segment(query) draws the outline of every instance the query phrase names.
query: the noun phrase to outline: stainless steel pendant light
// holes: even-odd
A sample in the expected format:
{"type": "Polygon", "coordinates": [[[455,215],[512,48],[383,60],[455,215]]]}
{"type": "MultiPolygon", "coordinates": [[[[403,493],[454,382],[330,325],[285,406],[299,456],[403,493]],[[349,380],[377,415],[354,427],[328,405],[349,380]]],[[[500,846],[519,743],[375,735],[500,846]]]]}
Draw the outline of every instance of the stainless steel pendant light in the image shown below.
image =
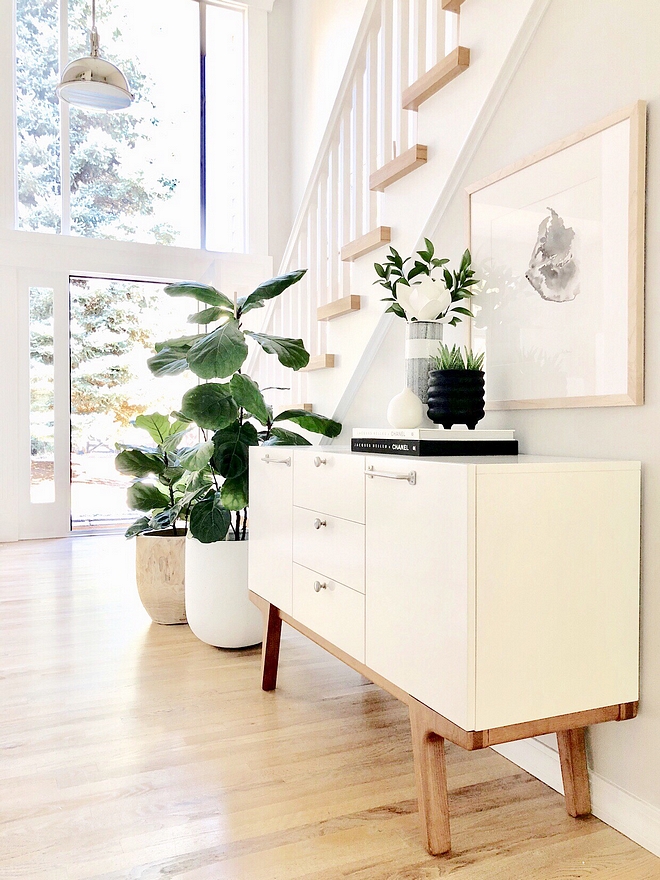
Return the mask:
{"type": "Polygon", "coordinates": [[[125,76],[115,65],[99,56],[99,39],[96,27],[96,0],[92,0],[92,26],[90,36],[90,55],[79,58],[69,63],[63,72],[61,80],[56,90],[59,97],[71,105],[85,109],[110,111],[127,108],[134,99],[125,76]]]}

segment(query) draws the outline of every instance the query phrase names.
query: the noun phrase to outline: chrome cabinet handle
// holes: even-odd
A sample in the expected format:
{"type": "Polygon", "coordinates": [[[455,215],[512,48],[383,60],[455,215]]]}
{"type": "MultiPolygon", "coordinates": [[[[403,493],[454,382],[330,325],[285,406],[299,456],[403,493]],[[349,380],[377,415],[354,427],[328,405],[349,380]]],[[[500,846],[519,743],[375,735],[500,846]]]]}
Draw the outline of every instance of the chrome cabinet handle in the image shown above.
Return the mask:
{"type": "Polygon", "coordinates": [[[320,530],[319,529],[324,526],[327,526],[327,522],[321,520],[317,518],[317,519],[314,520],[313,525],[316,530],[320,530]]]}
{"type": "Polygon", "coordinates": [[[366,468],[365,475],[370,478],[377,477],[396,480],[406,480],[411,485],[416,485],[416,471],[411,471],[407,474],[402,474],[379,471],[375,471],[371,465],[366,468]]]}
{"type": "Polygon", "coordinates": [[[291,456],[284,459],[278,459],[270,458],[267,453],[262,459],[262,461],[268,464],[283,464],[290,468],[291,465],[291,456]]]}
{"type": "Polygon", "coordinates": [[[325,458],[321,458],[318,456],[316,456],[313,461],[315,467],[319,467],[327,463],[327,461],[325,458]]]}
{"type": "Polygon", "coordinates": [[[319,593],[321,589],[327,589],[327,584],[325,583],[321,583],[319,580],[315,581],[313,587],[315,592],[319,593]]]}

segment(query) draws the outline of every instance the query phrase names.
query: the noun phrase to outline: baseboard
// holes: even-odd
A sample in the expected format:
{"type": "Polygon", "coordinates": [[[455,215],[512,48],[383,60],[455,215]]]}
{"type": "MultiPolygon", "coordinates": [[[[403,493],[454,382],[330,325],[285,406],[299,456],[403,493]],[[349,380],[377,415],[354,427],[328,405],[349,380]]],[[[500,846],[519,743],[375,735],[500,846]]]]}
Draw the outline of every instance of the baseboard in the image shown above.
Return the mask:
{"type": "MultiPolygon", "coordinates": [[[[593,814],[603,821],[655,855],[660,856],[660,809],[639,799],[594,772],[590,771],[590,784],[593,814]]],[[[530,739],[494,747],[496,751],[555,790],[563,794],[563,787],[558,753],[547,745],[534,739],[530,739]]]]}

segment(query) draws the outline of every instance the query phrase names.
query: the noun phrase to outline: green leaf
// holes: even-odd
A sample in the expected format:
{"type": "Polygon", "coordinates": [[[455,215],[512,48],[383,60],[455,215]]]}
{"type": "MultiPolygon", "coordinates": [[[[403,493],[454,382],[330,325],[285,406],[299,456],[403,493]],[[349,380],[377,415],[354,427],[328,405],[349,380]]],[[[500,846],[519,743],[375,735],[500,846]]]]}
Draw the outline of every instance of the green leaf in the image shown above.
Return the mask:
{"type": "Polygon", "coordinates": [[[126,530],[125,535],[126,538],[131,538],[150,529],[150,517],[142,517],[137,520],[126,530]]]}
{"type": "Polygon", "coordinates": [[[157,377],[169,375],[178,375],[184,372],[188,367],[188,363],[186,357],[182,355],[180,350],[167,348],[162,348],[158,353],[147,360],[147,364],[150,371],[157,377]]]}
{"type": "Polygon", "coordinates": [[[173,433],[172,429],[177,423],[171,423],[169,416],[158,413],[144,414],[137,416],[134,423],[137,428],[141,428],[147,431],[156,444],[162,445],[165,439],[173,433]]]}
{"type": "Polygon", "coordinates": [[[149,522],[149,529],[155,531],[160,531],[168,529],[175,523],[179,513],[179,509],[170,507],[152,517],[149,522]]]}
{"type": "Polygon", "coordinates": [[[130,509],[145,511],[150,511],[155,509],[164,508],[169,505],[169,498],[161,489],[154,485],[148,483],[136,482],[127,490],[127,504],[130,509]]]}
{"type": "Polygon", "coordinates": [[[306,439],[297,433],[278,427],[271,428],[271,437],[262,444],[268,446],[311,446],[312,444],[306,439]]]}
{"type": "Polygon", "coordinates": [[[214,378],[225,378],[231,375],[241,367],[247,357],[248,349],[244,336],[237,321],[232,319],[197,341],[191,348],[188,354],[188,362],[191,369],[197,376],[207,379],[214,378]]]}
{"type": "Polygon", "coordinates": [[[221,497],[222,503],[228,510],[239,511],[247,507],[249,502],[249,491],[248,472],[246,471],[238,476],[225,479],[221,489],[221,497]]]}
{"type": "Polygon", "coordinates": [[[180,456],[179,461],[180,466],[188,471],[199,471],[208,466],[215,448],[212,440],[197,445],[186,451],[180,456]]]}
{"type": "Polygon", "coordinates": [[[341,424],[333,420],[323,416],[303,410],[288,410],[279,414],[274,420],[275,422],[286,421],[291,421],[308,431],[320,434],[329,437],[337,437],[341,432],[342,428],[341,424]]]}
{"type": "Polygon", "coordinates": [[[237,405],[245,410],[251,415],[258,419],[263,425],[267,425],[269,421],[269,411],[262,394],[257,383],[244,374],[236,373],[231,379],[229,384],[233,398],[237,405]]]}
{"type": "Polygon", "coordinates": [[[231,524],[231,516],[228,510],[222,504],[220,493],[216,492],[212,496],[197,503],[192,509],[189,522],[190,530],[193,536],[202,543],[212,543],[224,540],[231,524]]]}
{"type": "Polygon", "coordinates": [[[289,287],[300,280],[305,274],[307,270],[297,270],[291,273],[273,278],[261,284],[248,296],[239,300],[238,305],[238,315],[243,314],[250,310],[263,307],[265,301],[277,297],[289,287]]]}
{"type": "Polygon", "coordinates": [[[264,334],[248,331],[247,335],[256,340],[261,346],[264,351],[269,354],[275,354],[282,365],[297,370],[307,366],[310,357],[304,346],[303,340],[280,337],[276,337],[264,334]]]}
{"type": "Polygon", "coordinates": [[[426,263],[430,262],[432,257],[431,253],[427,251],[419,251],[418,254],[426,263]]]}
{"type": "Polygon", "coordinates": [[[427,238],[424,239],[426,248],[429,254],[429,261],[434,255],[435,251],[433,243],[427,238]]]}
{"type": "Polygon", "coordinates": [[[210,286],[193,282],[181,282],[165,286],[164,290],[167,295],[173,297],[187,296],[216,307],[223,307],[234,314],[234,303],[224,294],[210,286]]]}
{"type": "Polygon", "coordinates": [[[386,270],[385,269],[382,265],[375,263],[374,268],[376,272],[380,277],[381,278],[385,278],[386,274],[386,270]]]}
{"type": "Polygon", "coordinates": [[[424,265],[420,263],[416,263],[412,270],[408,273],[408,281],[410,281],[414,278],[419,275],[428,275],[428,268],[424,265]]]}
{"type": "Polygon", "coordinates": [[[230,313],[227,309],[216,307],[210,307],[191,315],[187,319],[188,323],[200,325],[206,325],[221,319],[222,318],[233,317],[233,309],[230,313]]]}
{"type": "Polygon", "coordinates": [[[258,445],[258,436],[256,428],[251,423],[240,425],[237,420],[233,425],[215,433],[213,439],[215,450],[211,463],[215,470],[226,478],[233,478],[247,471],[249,458],[249,447],[258,445]]]}
{"type": "Polygon", "coordinates": [[[406,314],[402,307],[398,303],[394,303],[387,309],[386,309],[385,313],[392,312],[401,318],[406,319],[406,314]]]}
{"type": "Polygon", "coordinates": [[[159,477],[159,483],[168,487],[178,481],[184,473],[184,468],[177,466],[173,466],[165,469],[159,477]]]}
{"type": "Polygon", "coordinates": [[[473,313],[470,310],[463,307],[453,307],[451,311],[452,314],[457,313],[471,317],[474,317],[473,313]]]}
{"type": "Polygon", "coordinates": [[[213,430],[225,428],[234,422],[238,417],[238,408],[232,396],[229,383],[206,383],[194,387],[186,392],[183,397],[181,406],[182,412],[202,429],[213,430]]]}
{"type": "Polygon", "coordinates": [[[197,340],[204,338],[206,334],[203,333],[173,338],[163,342],[159,342],[154,345],[156,352],[160,352],[166,348],[174,350],[178,352],[182,355],[186,354],[197,340]]]}
{"type": "Polygon", "coordinates": [[[462,274],[470,265],[471,261],[471,255],[469,249],[466,249],[462,256],[461,262],[459,270],[462,274]]]}
{"type": "Polygon", "coordinates": [[[454,284],[453,278],[450,272],[446,269],[444,269],[443,274],[446,286],[449,291],[453,288],[454,284]]]}
{"type": "Polygon", "coordinates": [[[437,268],[447,264],[448,262],[449,264],[449,259],[442,259],[434,258],[432,261],[432,265],[437,268]]]}
{"type": "Polygon", "coordinates": [[[165,465],[161,456],[156,453],[146,453],[138,449],[125,449],[118,454],[115,459],[115,466],[118,472],[127,475],[137,477],[142,477],[152,474],[159,475],[164,471],[165,465]]]}

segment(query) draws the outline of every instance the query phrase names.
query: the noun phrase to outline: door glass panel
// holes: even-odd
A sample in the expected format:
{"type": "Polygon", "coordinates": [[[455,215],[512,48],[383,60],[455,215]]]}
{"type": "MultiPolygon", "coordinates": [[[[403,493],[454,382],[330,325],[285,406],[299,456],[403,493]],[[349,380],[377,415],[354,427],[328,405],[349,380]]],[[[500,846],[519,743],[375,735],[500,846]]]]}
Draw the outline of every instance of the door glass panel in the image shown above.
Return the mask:
{"type": "Polygon", "coordinates": [[[47,287],[29,287],[30,366],[30,436],[31,456],[30,499],[32,503],[51,503],[55,502],[54,454],[54,289],[47,287]]]}
{"type": "Polygon", "coordinates": [[[180,408],[182,394],[198,380],[191,372],[156,379],[146,366],[155,342],[197,332],[186,320],[191,311],[190,301],[165,295],[162,284],[72,277],[70,281],[71,411],[71,505],[72,529],[119,527],[133,521],[142,515],[126,507],[126,490],[133,480],[118,473],[114,466],[115,444],[153,445],[148,435],[131,424],[138,414],[155,412],[169,413],[180,408]]]}

